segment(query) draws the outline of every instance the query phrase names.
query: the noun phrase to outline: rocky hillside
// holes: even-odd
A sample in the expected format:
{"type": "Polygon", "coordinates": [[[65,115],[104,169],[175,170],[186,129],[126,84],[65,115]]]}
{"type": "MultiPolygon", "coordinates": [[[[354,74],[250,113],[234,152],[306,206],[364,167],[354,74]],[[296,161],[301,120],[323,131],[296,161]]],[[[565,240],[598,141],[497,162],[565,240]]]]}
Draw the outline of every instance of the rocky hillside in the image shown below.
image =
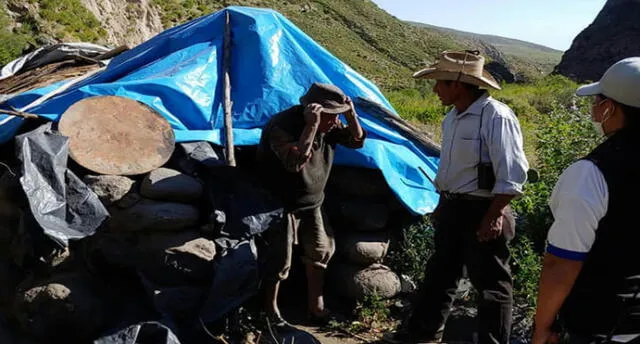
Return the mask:
{"type": "Polygon", "coordinates": [[[556,68],[556,72],[578,81],[583,82],[593,80],[598,80],[610,65],[623,58],[633,56],[640,56],[640,7],[640,0],[608,0],[605,5],[592,24],[590,25],[575,38],[570,49],[565,53],[560,64],[556,68]]]}
{"type": "Polygon", "coordinates": [[[486,40],[469,40],[453,33],[425,27],[417,27],[401,21],[382,10],[369,0],[235,0],[231,1],[209,0],[4,0],[0,5],[0,65],[33,48],[48,43],[63,41],[88,41],[111,45],[126,44],[135,45],[149,38],[164,29],[220,9],[227,5],[237,5],[273,8],[286,16],[303,30],[344,61],[385,89],[393,89],[416,86],[410,75],[430,61],[442,50],[463,48],[480,49],[495,62],[493,70],[502,75],[504,80],[511,80],[510,76],[518,75],[526,78],[535,77],[550,71],[549,65],[523,56],[519,57],[486,40]]]}

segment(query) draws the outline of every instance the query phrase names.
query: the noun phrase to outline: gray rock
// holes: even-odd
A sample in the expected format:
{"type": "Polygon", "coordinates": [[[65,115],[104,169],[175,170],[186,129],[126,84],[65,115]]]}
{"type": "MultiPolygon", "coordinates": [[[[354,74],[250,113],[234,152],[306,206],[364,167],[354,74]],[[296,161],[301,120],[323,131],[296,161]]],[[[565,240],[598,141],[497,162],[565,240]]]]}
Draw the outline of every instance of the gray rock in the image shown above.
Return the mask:
{"type": "Polygon", "coordinates": [[[333,267],[331,273],[333,282],[332,286],[339,295],[353,299],[362,300],[366,296],[376,294],[380,297],[385,298],[393,298],[401,292],[401,281],[397,274],[384,265],[375,264],[363,269],[362,267],[355,265],[341,264],[333,267]]]}
{"type": "Polygon", "coordinates": [[[372,233],[362,232],[357,232],[353,233],[350,233],[338,239],[337,244],[339,252],[346,257],[349,262],[355,264],[359,264],[367,266],[374,263],[379,263],[386,256],[389,245],[389,236],[387,232],[377,232],[372,233]]]}
{"type": "Polygon", "coordinates": [[[359,201],[343,201],[340,205],[340,209],[343,216],[352,222],[356,225],[355,229],[363,231],[379,231],[385,227],[389,218],[389,210],[386,204],[382,204],[359,201]]]}
{"type": "Polygon", "coordinates": [[[199,211],[195,206],[180,203],[162,202],[158,202],[146,199],[141,200],[129,208],[123,209],[116,207],[110,207],[111,217],[108,224],[109,228],[114,231],[174,231],[191,227],[197,224],[199,219],[199,211]]]}
{"type": "Polygon", "coordinates": [[[140,237],[138,247],[143,257],[140,266],[140,271],[148,278],[154,282],[169,286],[179,286],[187,284],[202,284],[211,282],[213,270],[213,260],[216,254],[215,242],[203,237],[196,230],[177,233],[158,233],[140,237]]]}
{"type": "Polygon", "coordinates": [[[202,184],[196,179],[180,172],[165,168],[159,168],[149,173],[144,179],[141,186],[141,192],[142,196],[152,199],[162,201],[173,201],[189,203],[199,201],[203,191],[202,184]]]}
{"type": "Polygon", "coordinates": [[[496,61],[493,61],[485,65],[485,70],[488,72],[499,82],[513,83],[516,82],[516,74],[511,70],[506,65],[496,61]]]}
{"type": "Polygon", "coordinates": [[[134,181],[124,176],[110,175],[88,175],[83,178],[84,183],[96,193],[100,200],[105,206],[109,206],[114,203],[122,199],[126,194],[130,192],[134,184],[134,181]]]}
{"type": "Polygon", "coordinates": [[[86,279],[77,274],[56,275],[48,281],[38,282],[31,285],[23,291],[18,293],[15,300],[13,313],[23,331],[38,339],[44,339],[48,342],[85,342],[95,337],[101,329],[103,322],[103,306],[100,300],[92,291],[86,279]]]}

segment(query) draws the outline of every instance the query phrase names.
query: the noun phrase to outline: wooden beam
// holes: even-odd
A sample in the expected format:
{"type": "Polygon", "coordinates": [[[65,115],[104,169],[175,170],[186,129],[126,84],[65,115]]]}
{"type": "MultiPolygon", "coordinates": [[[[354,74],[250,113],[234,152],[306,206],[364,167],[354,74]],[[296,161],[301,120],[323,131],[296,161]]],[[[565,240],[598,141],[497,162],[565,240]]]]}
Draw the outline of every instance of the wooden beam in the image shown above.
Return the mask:
{"type": "Polygon", "coordinates": [[[224,85],[224,120],[226,147],[227,166],[235,167],[236,165],[234,147],[233,127],[232,116],[231,86],[230,81],[230,69],[231,47],[231,38],[230,13],[227,9],[226,14],[226,21],[224,37],[224,44],[223,48],[224,52],[223,61],[224,85]]]}

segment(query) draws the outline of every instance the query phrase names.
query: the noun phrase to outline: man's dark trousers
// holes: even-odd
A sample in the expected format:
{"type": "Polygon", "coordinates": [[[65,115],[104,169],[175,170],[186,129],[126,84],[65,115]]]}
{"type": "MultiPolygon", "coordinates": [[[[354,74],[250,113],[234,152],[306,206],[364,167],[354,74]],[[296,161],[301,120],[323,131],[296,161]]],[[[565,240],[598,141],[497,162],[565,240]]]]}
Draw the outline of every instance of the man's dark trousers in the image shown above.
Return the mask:
{"type": "MultiPolygon", "coordinates": [[[[442,197],[436,212],[432,218],[435,229],[435,251],[427,263],[424,280],[419,290],[408,325],[410,331],[436,337],[436,333],[448,317],[459,279],[465,265],[471,282],[479,293],[478,308],[478,323],[479,343],[508,343],[511,329],[513,296],[512,279],[509,267],[509,252],[505,235],[484,243],[478,242],[476,234],[492,200],[446,199],[442,197]]],[[[511,212],[503,222],[503,229],[508,221],[513,224],[511,212]]],[[[512,237],[512,233],[507,233],[507,237],[512,237]]]]}

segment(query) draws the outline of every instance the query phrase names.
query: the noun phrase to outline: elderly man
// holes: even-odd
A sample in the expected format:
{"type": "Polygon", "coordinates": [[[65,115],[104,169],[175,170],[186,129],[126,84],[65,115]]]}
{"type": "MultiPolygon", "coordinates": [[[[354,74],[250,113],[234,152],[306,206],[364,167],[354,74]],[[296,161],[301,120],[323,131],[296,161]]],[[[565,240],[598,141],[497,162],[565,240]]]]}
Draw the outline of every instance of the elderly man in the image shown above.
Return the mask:
{"type": "Polygon", "coordinates": [[[324,191],[332,166],[336,144],[355,149],[363,147],[365,133],[360,125],[352,102],[341,90],[333,85],[314,83],[301,99],[301,103],[274,116],[264,128],[258,151],[258,161],[262,163],[263,173],[271,190],[283,200],[287,217],[286,230],[275,231],[270,239],[271,247],[265,281],[268,313],[280,324],[286,324],[280,315],[277,303],[277,298],[280,281],[286,279],[291,265],[292,244],[300,240],[304,253],[308,287],[308,309],[310,318],[321,321],[327,318],[328,312],[324,305],[323,295],[324,271],[335,250],[333,234],[321,208],[324,198],[324,191]],[[346,128],[339,119],[339,114],[345,115],[348,124],[346,128]]]}
{"type": "Polygon", "coordinates": [[[416,73],[413,77],[437,80],[433,89],[444,105],[453,107],[443,120],[443,140],[440,164],[435,183],[440,195],[440,201],[432,217],[435,233],[435,251],[426,266],[424,280],[421,286],[409,321],[403,324],[400,331],[386,338],[393,342],[439,342],[457,289],[457,283],[466,265],[470,280],[479,293],[478,318],[479,343],[508,343],[512,319],[512,278],[509,267],[510,254],[507,244],[514,234],[514,220],[508,205],[513,198],[520,195],[527,175],[528,165],[523,149],[523,140],[518,120],[509,107],[491,97],[485,89],[500,89],[498,83],[484,69],[484,58],[476,51],[442,53],[438,62],[426,69],[416,73]]]}
{"type": "Polygon", "coordinates": [[[551,327],[557,315],[567,334],[569,343],[591,343],[615,334],[640,334],[639,298],[640,276],[640,233],[636,224],[637,199],[640,192],[640,163],[638,159],[640,150],[640,57],[633,57],[618,62],[610,67],[599,82],[578,88],[578,96],[593,96],[591,119],[598,133],[608,138],[585,158],[569,166],[560,177],[553,191],[550,204],[555,220],[548,234],[548,243],[541,276],[533,342],[543,344],[551,338],[551,327]]]}

